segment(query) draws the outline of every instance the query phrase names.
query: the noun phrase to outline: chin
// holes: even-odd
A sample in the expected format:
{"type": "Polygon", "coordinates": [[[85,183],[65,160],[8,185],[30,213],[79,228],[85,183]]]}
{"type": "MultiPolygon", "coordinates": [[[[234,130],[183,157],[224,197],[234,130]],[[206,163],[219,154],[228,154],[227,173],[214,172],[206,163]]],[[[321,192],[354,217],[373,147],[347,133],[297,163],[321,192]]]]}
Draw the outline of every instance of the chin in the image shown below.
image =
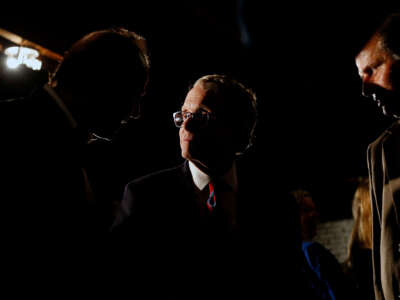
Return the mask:
{"type": "Polygon", "coordinates": [[[184,145],[181,144],[181,156],[186,159],[189,160],[193,160],[197,157],[199,156],[196,150],[196,147],[192,147],[194,146],[187,143],[182,144],[184,145]]]}

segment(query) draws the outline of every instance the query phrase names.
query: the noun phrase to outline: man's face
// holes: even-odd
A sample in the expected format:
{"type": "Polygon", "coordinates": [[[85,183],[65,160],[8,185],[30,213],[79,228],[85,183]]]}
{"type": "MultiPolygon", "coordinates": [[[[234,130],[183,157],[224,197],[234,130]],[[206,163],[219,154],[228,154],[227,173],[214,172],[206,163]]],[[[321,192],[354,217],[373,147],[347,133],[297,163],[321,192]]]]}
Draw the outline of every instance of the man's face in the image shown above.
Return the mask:
{"type": "Polygon", "coordinates": [[[204,124],[199,123],[196,119],[190,117],[185,120],[179,131],[181,152],[182,157],[191,161],[201,168],[206,169],[217,169],[226,163],[232,162],[234,155],[234,131],[230,123],[223,115],[224,100],[213,97],[208,97],[204,88],[198,82],[189,92],[181,109],[183,113],[187,112],[192,113],[210,114],[211,118],[204,124]]]}
{"type": "Polygon", "coordinates": [[[133,90],[121,85],[117,83],[107,83],[106,80],[100,83],[94,82],[73,85],[72,87],[59,84],[57,86],[57,91],[65,102],[68,108],[79,125],[81,127],[90,132],[106,138],[112,138],[116,132],[121,126],[121,122],[128,119],[129,115],[133,112],[133,107],[137,108],[139,104],[137,99],[133,90]]]}
{"type": "Polygon", "coordinates": [[[356,63],[359,75],[362,80],[362,95],[373,99],[382,110],[385,115],[397,118],[400,118],[400,65],[399,60],[394,57],[393,54],[386,50],[382,45],[382,40],[380,36],[374,35],[357,56],[356,59],[356,63]]]}

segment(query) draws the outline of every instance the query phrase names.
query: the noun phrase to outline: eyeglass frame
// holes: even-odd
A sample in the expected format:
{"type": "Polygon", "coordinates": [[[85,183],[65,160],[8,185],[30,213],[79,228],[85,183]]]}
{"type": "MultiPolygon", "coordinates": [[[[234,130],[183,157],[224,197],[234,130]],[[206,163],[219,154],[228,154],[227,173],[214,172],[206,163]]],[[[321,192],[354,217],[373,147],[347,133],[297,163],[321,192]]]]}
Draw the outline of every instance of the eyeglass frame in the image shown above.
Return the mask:
{"type": "Polygon", "coordinates": [[[195,117],[200,115],[202,116],[206,116],[206,118],[202,127],[206,127],[208,124],[210,120],[215,120],[216,118],[215,114],[214,113],[203,110],[196,112],[193,113],[188,111],[177,111],[173,113],[173,117],[174,123],[177,128],[181,128],[186,120],[190,119],[199,120],[200,120],[199,117],[195,117]],[[175,120],[176,120],[176,115],[180,113],[181,115],[182,113],[182,124],[179,126],[175,120]],[[186,114],[186,118],[185,116],[186,114]]]}

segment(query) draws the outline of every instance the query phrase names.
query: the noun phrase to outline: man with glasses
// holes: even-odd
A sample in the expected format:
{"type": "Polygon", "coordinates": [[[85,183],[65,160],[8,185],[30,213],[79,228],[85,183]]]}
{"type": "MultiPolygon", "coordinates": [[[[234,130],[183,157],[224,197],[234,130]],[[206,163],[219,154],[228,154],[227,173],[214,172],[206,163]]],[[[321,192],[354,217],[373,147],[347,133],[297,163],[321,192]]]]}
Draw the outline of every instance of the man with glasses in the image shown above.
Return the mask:
{"type": "MultiPolygon", "coordinates": [[[[239,203],[241,197],[240,178],[237,172],[236,157],[246,149],[252,140],[256,122],[256,98],[253,92],[234,80],[222,75],[209,75],[198,79],[187,95],[181,110],[173,114],[173,120],[179,129],[181,153],[185,161],[182,165],[134,180],[127,185],[113,232],[127,237],[134,243],[136,250],[146,244],[145,249],[157,249],[162,253],[155,256],[162,267],[158,266],[158,271],[172,267],[189,277],[180,277],[182,290],[189,290],[195,282],[193,275],[204,283],[211,290],[215,291],[214,279],[198,278],[199,274],[205,274],[208,264],[215,271],[216,263],[220,258],[222,247],[227,248],[225,262],[231,251],[235,251],[234,243],[240,234],[239,203]],[[195,268],[198,273],[194,274],[185,268],[195,268]]],[[[190,294],[190,299],[197,294],[190,294]]]]}
{"type": "Polygon", "coordinates": [[[256,107],[256,98],[253,92],[245,87],[241,83],[222,75],[209,75],[198,79],[189,92],[180,111],[173,113],[173,120],[179,131],[181,154],[185,161],[181,166],[160,172],[137,179],[127,185],[119,214],[116,223],[118,228],[122,228],[130,223],[131,218],[135,222],[136,204],[141,206],[141,196],[159,201],[155,207],[163,207],[168,201],[172,206],[174,211],[185,207],[185,209],[195,209],[196,217],[208,224],[207,214],[212,212],[206,208],[209,195],[209,184],[215,184],[216,192],[218,188],[224,187],[226,195],[221,197],[216,205],[217,209],[213,213],[218,218],[227,217],[224,229],[232,233],[235,231],[237,223],[238,176],[236,170],[236,157],[241,154],[251,145],[255,128],[257,112],[256,107]],[[137,198],[137,191],[148,185],[156,187],[159,183],[163,189],[152,188],[137,198]],[[169,195],[162,199],[157,196],[161,189],[163,195],[169,195]],[[175,193],[176,200],[167,201],[175,193]],[[172,193],[167,194],[166,189],[172,193]]]}
{"type": "MultiPolygon", "coordinates": [[[[292,271],[295,266],[290,263],[297,254],[285,256],[283,261],[281,255],[289,249],[300,252],[300,239],[294,248],[280,242],[292,241],[292,236],[279,234],[285,225],[276,223],[274,204],[278,200],[268,187],[267,179],[259,174],[244,152],[252,145],[257,115],[255,94],[238,81],[222,75],[208,75],[198,79],[188,93],[180,111],[173,113],[174,124],[179,128],[181,155],[185,160],[182,165],[148,175],[130,182],[126,187],[119,214],[112,230],[115,235],[123,237],[124,243],[120,255],[127,249],[124,263],[132,260],[135,270],[152,270],[151,281],[161,278],[156,284],[165,283],[166,288],[150,291],[165,294],[172,289],[173,295],[188,299],[249,299],[253,297],[260,297],[260,293],[271,293],[270,288],[276,288],[281,292],[279,299],[287,299],[291,289],[280,290],[281,284],[293,283],[292,279],[297,278],[292,271]],[[283,271],[292,274],[283,281],[276,260],[283,271]],[[280,244],[279,247],[264,246],[269,239],[280,244]],[[265,269],[275,277],[267,280],[261,273],[265,269]],[[270,211],[263,207],[268,204],[270,211]]],[[[287,221],[286,212],[283,220],[287,221]]]]}

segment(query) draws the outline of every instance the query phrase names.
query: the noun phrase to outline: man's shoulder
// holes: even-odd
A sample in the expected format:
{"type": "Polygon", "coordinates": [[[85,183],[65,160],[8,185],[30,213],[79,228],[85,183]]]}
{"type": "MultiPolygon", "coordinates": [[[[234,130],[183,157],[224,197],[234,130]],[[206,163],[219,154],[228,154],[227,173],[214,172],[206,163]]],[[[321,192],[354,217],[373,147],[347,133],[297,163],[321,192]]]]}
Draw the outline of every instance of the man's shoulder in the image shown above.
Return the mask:
{"type": "Polygon", "coordinates": [[[49,95],[45,92],[43,88],[37,88],[29,94],[25,96],[21,97],[5,99],[0,99],[0,106],[1,122],[5,122],[10,123],[15,122],[17,125],[28,124],[31,126],[35,124],[45,123],[50,116],[51,118],[55,110],[55,106],[51,100],[49,95]]]}
{"type": "Polygon", "coordinates": [[[317,253],[326,253],[330,251],[322,245],[318,242],[314,241],[310,241],[312,242],[302,242],[302,247],[303,251],[317,253]]]}
{"type": "Polygon", "coordinates": [[[18,149],[20,144],[28,140],[33,140],[35,137],[43,134],[43,129],[39,126],[44,118],[43,116],[43,111],[37,103],[37,99],[32,96],[4,99],[0,99],[0,133],[4,141],[8,141],[9,146],[14,145],[18,149]]]}
{"type": "Polygon", "coordinates": [[[314,242],[303,242],[302,245],[303,251],[307,256],[310,261],[310,263],[314,265],[315,266],[321,263],[322,262],[326,264],[332,264],[336,266],[340,265],[339,264],[337,260],[331,251],[321,244],[317,242],[313,241],[314,242]]]}
{"type": "Polygon", "coordinates": [[[30,110],[32,106],[31,104],[30,97],[20,97],[16,98],[2,99],[0,101],[0,113],[2,117],[1,120],[3,122],[13,120],[15,115],[23,116],[30,110]]]}
{"type": "MultiPolygon", "coordinates": [[[[128,187],[153,185],[158,182],[167,182],[176,181],[177,178],[184,177],[187,171],[187,164],[186,162],[170,168],[168,168],[159,170],[134,179],[127,184],[128,187]]],[[[153,190],[157,188],[156,186],[153,186],[153,190]]]]}
{"type": "Polygon", "coordinates": [[[185,183],[186,181],[184,168],[186,167],[185,163],[174,167],[160,170],[138,178],[131,181],[125,186],[125,190],[119,211],[113,227],[115,228],[119,227],[123,229],[131,226],[130,222],[133,221],[132,216],[135,213],[147,217],[149,213],[152,219],[156,213],[159,216],[171,209],[167,200],[176,195],[178,198],[183,194],[178,192],[185,190],[185,183]]]}
{"type": "Polygon", "coordinates": [[[387,147],[393,143],[397,145],[400,144],[400,120],[395,121],[392,125],[382,132],[380,136],[368,145],[368,152],[374,153],[376,152],[384,146],[387,147]]]}
{"type": "Polygon", "coordinates": [[[377,138],[372,142],[368,145],[368,151],[374,151],[383,144],[398,139],[400,139],[400,120],[398,120],[393,123],[378,136],[380,137],[377,138]]]}

